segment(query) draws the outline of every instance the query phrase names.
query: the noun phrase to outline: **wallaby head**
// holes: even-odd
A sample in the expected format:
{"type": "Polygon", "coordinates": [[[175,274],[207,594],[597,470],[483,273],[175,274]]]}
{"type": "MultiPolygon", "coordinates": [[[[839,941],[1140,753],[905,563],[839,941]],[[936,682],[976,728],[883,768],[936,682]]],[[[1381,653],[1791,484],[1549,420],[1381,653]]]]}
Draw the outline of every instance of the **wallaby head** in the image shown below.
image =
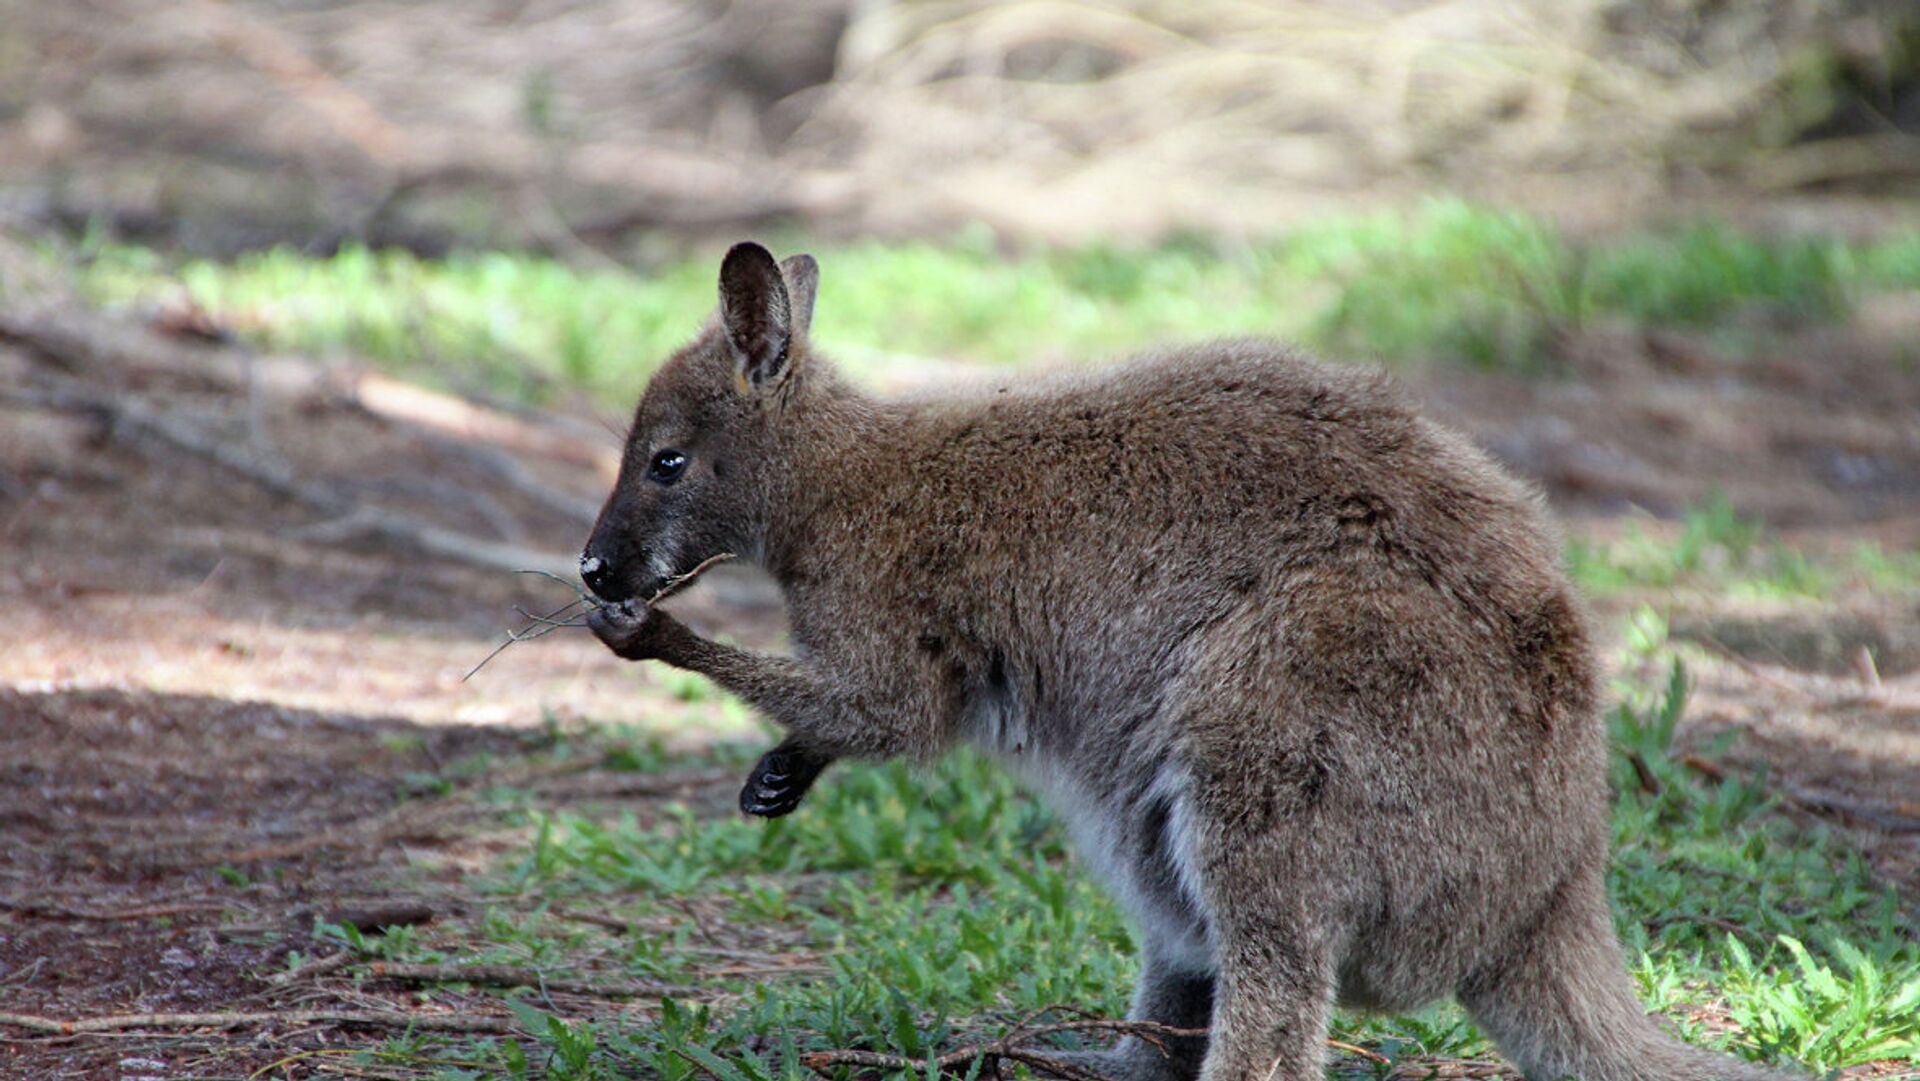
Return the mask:
{"type": "Polygon", "coordinates": [[[616,485],[604,506],[581,557],[581,577],[593,592],[609,602],[651,596],[670,578],[721,552],[751,553],[761,547],[786,415],[804,377],[807,335],[817,285],[817,263],[804,253],[777,263],[763,246],[742,242],[727,252],[720,271],[718,312],[695,340],[672,356],[652,378],[635,412],[616,485]]]}

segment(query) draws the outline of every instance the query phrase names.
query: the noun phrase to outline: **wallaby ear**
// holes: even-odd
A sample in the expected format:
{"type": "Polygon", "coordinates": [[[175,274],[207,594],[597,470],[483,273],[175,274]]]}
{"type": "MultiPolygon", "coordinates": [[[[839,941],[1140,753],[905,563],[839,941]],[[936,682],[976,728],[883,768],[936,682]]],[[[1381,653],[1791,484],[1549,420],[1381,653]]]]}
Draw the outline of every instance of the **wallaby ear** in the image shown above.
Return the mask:
{"type": "Polygon", "coordinates": [[[765,247],[746,241],[730,248],[722,262],[719,284],[720,310],[723,332],[735,362],[737,381],[743,390],[757,390],[775,385],[787,373],[788,347],[793,333],[790,301],[780,268],[765,247]]]}
{"type": "Polygon", "coordinates": [[[780,261],[779,266],[789,296],[791,307],[791,319],[790,332],[793,338],[802,339],[808,337],[818,284],[819,270],[816,260],[809,254],[797,254],[780,261]]]}

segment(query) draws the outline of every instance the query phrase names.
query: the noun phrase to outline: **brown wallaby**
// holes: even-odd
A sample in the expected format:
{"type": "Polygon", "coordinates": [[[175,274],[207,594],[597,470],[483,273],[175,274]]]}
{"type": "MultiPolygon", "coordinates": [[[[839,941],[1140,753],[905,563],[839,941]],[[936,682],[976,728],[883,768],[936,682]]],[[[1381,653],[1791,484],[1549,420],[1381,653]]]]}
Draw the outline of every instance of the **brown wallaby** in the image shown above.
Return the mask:
{"type": "Polygon", "coordinates": [[[1400,1012],[1452,993],[1531,1081],[1738,1081],[1791,1076],[1683,1045],[1646,1016],[1622,961],[1604,891],[1609,831],[1598,669],[1581,605],[1563,575],[1538,499],[1459,437],[1413,414],[1379,375],[1316,366],[1269,342],[1224,342],[1139,359],[1105,371],[1012,382],[956,396],[877,401],[848,383],[807,342],[818,274],[814,260],[738,244],[722,262],[718,318],[655,374],[637,409],[619,478],[582,557],[585,580],[608,603],[589,622],[614,653],[699,671],[783,725],[791,736],[742,797],[788,808],[834,757],[929,759],[962,741],[986,748],[1057,807],[1084,858],[1122,900],[1141,930],[1142,970],[1132,1017],[1210,1032],[1159,1048],[1132,1038],[1080,1062],[1112,1078],[1294,1081],[1322,1078],[1329,1013],[1336,1002],[1400,1012]],[[670,615],[634,601],[721,550],[751,556],[781,584],[791,616],[793,656],[762,655],[699,637],[670,615]]]}

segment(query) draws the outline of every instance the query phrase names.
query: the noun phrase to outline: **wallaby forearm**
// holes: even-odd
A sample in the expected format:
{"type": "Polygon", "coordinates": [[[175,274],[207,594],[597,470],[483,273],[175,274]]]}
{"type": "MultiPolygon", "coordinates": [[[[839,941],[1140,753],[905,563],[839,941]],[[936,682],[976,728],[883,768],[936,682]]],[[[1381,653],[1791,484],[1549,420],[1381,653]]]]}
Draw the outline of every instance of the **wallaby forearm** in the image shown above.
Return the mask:
{"type": "Polygon", "coordinates": [[[766,715],[803,742],[813,754],[823,757],[887,758],[922,751],[923,734],[899,722],[900,708],[881,711],[842,689],[839,681],[825,678],[811,661],[759,653],[688,634],[660,657],[668,663],[703,675],[766,715]]]}

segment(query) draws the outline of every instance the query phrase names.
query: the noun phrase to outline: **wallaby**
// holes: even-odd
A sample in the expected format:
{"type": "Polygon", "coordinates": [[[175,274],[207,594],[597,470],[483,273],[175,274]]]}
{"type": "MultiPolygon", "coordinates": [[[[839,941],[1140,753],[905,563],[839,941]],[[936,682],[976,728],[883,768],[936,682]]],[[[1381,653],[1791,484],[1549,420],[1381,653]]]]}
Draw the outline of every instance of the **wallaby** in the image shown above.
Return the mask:
{"type": "Polygon", "coordinates": [[[586,584],[607,603],[589,616],[594,633],[621,658],[658,660],[704,674],[784,726],[791,738],[756,771],[742,802],[788,809],[833,758],[929,758],[967,741],[1005,762],[1056,806],[1084,859],[1121,899],[1140,929],[1142,964],[1131,1017],[1210,1032],[1157,1047],[1133,1037],[1077,1061],[1124,1081],[1296,1081],[1323,1077],[1329,1012],[1336,1003],[1400,1012],[1452,993],[1530,1081],[1738,1081],[1791,1076],[1683,1045],[1646,1016],[1623,963],[1604,892],[1610,826],[1599,672],[1582,607],[1562,573],[1538,497],[1458,436],[1414,414],[1380,375],[1318,366],[1264,341],[1226,342],[1144,357],[1105,371],[1013,380],[956,395],[877,400],[848,383],[808,342],[817,264],[741,243],[721,264],[718,316],[654,375],[636,411],[619,478],[581,559],[586,584]],[[722,550],[753,558],[780,584],[790,612],[793,656],[764,655],[702,638],[667,613],[634,601],[722,550]]]}

